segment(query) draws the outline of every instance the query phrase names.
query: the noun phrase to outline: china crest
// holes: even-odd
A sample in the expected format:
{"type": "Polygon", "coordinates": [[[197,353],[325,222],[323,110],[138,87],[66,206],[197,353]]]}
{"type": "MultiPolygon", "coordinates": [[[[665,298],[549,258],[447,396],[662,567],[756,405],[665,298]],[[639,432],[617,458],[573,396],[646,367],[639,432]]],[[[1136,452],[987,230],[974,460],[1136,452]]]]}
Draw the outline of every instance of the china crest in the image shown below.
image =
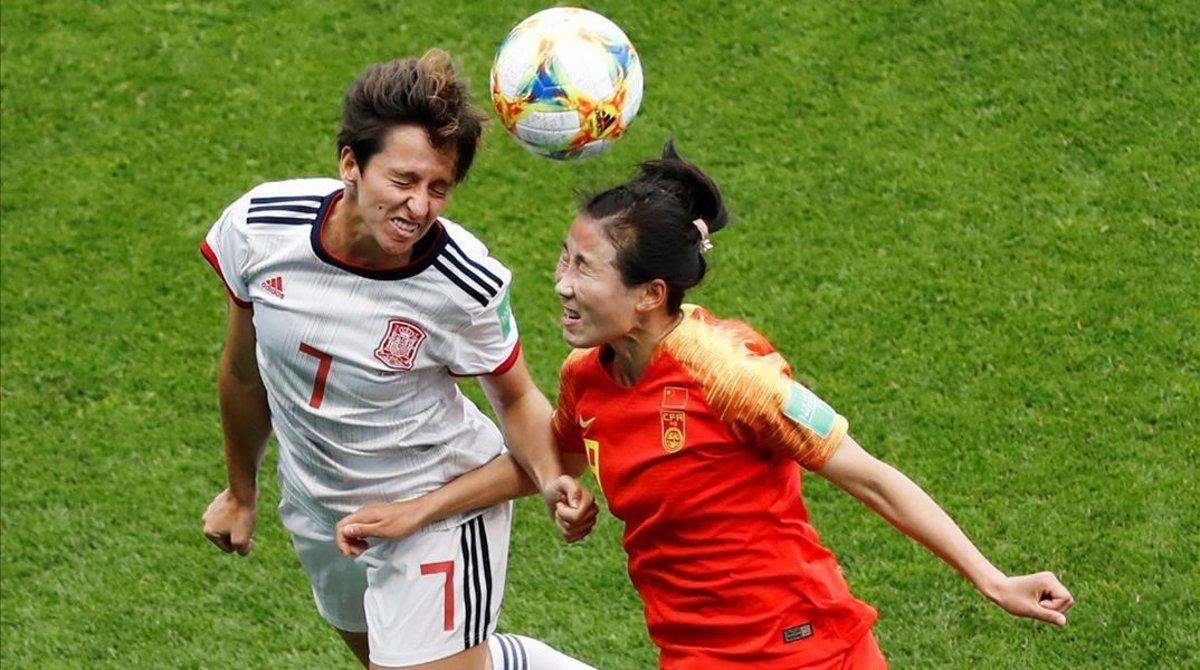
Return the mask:
{"type": "Polygon", "coordinates": [[[664,410],[660,412],[661,424],[662,447],[668,453],[675,453],[683,447],[686,437],[685,413],[681,411],[664,410]]]}

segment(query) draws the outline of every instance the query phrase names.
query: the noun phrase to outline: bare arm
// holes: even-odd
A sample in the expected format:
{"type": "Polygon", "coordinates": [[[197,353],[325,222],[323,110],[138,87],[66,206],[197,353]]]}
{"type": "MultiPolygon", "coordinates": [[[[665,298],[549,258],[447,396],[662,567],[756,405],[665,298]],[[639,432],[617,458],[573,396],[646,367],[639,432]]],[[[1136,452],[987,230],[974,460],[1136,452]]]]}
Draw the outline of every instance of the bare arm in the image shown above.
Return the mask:
{"type": "Polygon", "coordinates": [[[564,473],[559,454],[552,434],[551,423],[553,412],[549,403],[530,377],[522,354],[505,374],[485,376],[481,380],[482,386],[504,427],[512,455],[541,491],[548,511],[567,540],[573,542],[587,535],[595,521],[596,513],[594,497],[571,476],[564,473]]]}
{"type": "Polygon", "coordinates": [[[480,378],[481,384],[504,429],[507,443],[513,456],[540,491],[562,474],[562,469],[551,432],[552,407],[534,383],[529,373],[522,353],[507,371],[499,375],[487,375],[480,378]]]}
{"type": "Polygon", "coordinates": [[[266,391],[260,376],[255,353],[256,336],[252,319],[252,310],[238,307],[230,300],[228,308],[227,338],[220,362],[218,388],[229,486],[231,493],[241,500],[253,502],[257,492],[257,474],[271,429],[270,414],[266,391]]]}
{"type": "MultiPolygon", "coordinates": [[[[530,495],[538,492],[532,481],[510,453],[506,453],[486,464],[459,477],[442,487],[411,501],[407,513],[412,515],[417,527],[443,519],[465,511],[486,507],[505,501],[530,495]]],[[[562,458],[567,474],[573,477],[580,476],[586,467],[586,457],[582,454],[563,454],[562,458]]]]}
{"type": "MultiPolygon", "coordinates": [[[[484,508],[505,501],[533,494],[538,491],[525,472],[509,452],[435,490],[411,500],[368,505],[343,518],[337,525],[335,535],[339,549],[347,555],[357,556],[369,547],[364,538],[400,539],[429,524],[469,510],[484,508]]],[[[570,476],[564,475],[551,485],[555,498],[547,501],[555,515],[556,524],[567,541],[574,542],[590,533],[598,513],[593,496],[570,476]]],[[[581,454],[564,454],[563,459],[569,473],[577,477],[586,468],[586,457],[581,454]]]]}
{"type": "Polygon", "coordinates": [[[414,529],[468,510],[484,508],[504,501],[526,496],[538,491],[523,469],[513,458],[511,453],[506,453],[494,459],[486,465],[466,473],[438,489],[411,501],[404,513],[410,516],[414,529]]]}
{"type": "MultiPolygon", "coordinates": [[[[430,523],[473,509],[478,509],[541,491],[548,508],[565,539],[575,541],[587,535],[595,523],[597,512],[593,496],[571,476],[564,473],[550,429],[551,407],[530,377],[522,355],[505,374],[481,378],[482,385],[505,430],[509,452],[429,493],[411,500],[368,505],[343,518],[337,525],[335,536],[340,550],[347,555],[358,555],[368,548],[365,538],[399,539],[430,523]],[[545,484],[534,484],[531,473],[545,484]]],[[[567,472],[577,476],[586,468],[586,457],[581,454],[567,454],[562,459],[567,472]]]]}
{"type": "Polygon", "coordinates": [[[522,353],[515,364],[503,375],[482,377],[483,388],[506,430],[510,452],[503,454],[485,465],[461,476],[441,488],[413,500],[409,512],[420,525],[437,521],[468,510],[483,508],[500,502],[530,495],[540,490],[528,473],[541,471],[541,477],[554,481],[563,473],[562,466],[571,477],[578,477],[586,468],[586,457],[582,454],[567,453],[560,456],[550,431],[552,408],[530,377],[522,353]]]}
{"type": "Polygon", "coordinates": [[[255,334],[251,310],[239,307],[229,300],[226,341],[219,364],[218,390],[224,441],[228,487],[216,496],[203,515],[205,535],[226,552],[249,553],[256,516],[257,474],[271,429],[270,415],[265,388],[260,378],[255,353],[255,334]]]}
{"type": "Polygon", "coordinates": [[[1074,603],[1072,596],[1052,573],[1045,572],[1011,578],[991,564],[943,509],[924,491],[901,472],[872,456],[847,435],[827,462],[815,472],[865,504],[895,527],[924,546],[965,577],[983,594],[1005,610],[1015,615],[1031,617],[1061,626],[1066,624],[1066,612],[1074,603]]]}

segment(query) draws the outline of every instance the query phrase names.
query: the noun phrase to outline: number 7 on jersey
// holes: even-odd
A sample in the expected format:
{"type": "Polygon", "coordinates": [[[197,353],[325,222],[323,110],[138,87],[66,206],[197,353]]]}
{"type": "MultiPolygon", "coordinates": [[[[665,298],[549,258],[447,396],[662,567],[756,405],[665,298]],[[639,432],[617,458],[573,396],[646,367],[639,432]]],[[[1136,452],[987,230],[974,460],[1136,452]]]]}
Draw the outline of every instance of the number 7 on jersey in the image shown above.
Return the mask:
{"type": "Polygon", "coordinates": [[[318,359],[318,364],[312,392],[309,403],[312,408],[320,408],[323,401],[326,381],[332,365],[333,359],[332,355],[322,351],[302,341],[299,346],[299,351],[303,353],[318,359]]]}

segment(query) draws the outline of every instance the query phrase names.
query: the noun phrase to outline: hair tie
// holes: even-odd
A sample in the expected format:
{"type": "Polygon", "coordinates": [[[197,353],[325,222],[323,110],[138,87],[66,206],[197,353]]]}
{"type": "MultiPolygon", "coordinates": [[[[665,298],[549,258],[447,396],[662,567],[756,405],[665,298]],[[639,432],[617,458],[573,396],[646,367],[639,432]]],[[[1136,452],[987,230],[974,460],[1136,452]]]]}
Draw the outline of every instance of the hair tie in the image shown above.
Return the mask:
{"type": "Polygon", "coordinates": [[[709,233],[707,225],[703,219],[697,218],[691,223],[696,227],[700,234],[700,239],[698,244],[699,250],[701,254],[705,253],[713,248],[713,245],[709,237],[709,233]]]}

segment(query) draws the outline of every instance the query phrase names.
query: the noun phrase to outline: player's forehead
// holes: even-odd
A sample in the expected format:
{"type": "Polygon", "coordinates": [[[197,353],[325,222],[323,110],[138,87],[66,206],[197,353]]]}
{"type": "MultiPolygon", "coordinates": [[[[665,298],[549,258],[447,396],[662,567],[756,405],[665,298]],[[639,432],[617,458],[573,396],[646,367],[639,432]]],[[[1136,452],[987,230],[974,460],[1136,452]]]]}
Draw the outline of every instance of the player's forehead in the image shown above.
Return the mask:
{"type": "Polygon", "coordinates": [[[427,132],[424,128],[410,124],[394,125],[382,135],[380,149],[370,160],[370,166],[389,173],[402,174],[413,174],[433,181],[440,180],[453,183],[456,156],[454,146],[447,146],[437,150],[430,141],[427,132]]]}
{"type": "Polygon", "coordinates": [[[616,250],[604,229],[604,222],[593,218],[585,213],[580,213],[573,221],[564,240],[563,247],[564,251],[573,257],[578,257],[591,263],[612,263],[616,256],[616,250]]]}

